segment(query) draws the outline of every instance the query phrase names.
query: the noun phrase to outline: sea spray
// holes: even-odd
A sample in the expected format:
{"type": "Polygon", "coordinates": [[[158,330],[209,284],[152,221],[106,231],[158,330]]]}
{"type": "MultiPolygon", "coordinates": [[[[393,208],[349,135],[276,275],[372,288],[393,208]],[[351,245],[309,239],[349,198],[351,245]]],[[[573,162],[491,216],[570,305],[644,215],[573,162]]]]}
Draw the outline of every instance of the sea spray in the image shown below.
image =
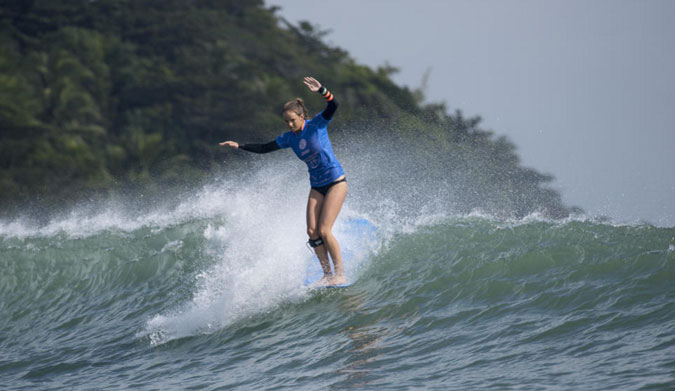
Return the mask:
{"type": "Polygon", "coordinates": [[[233,388],[247,389],[404,388],[451,389],[517,388],[672,389],[675,383],[671,370],[675,345],[675,255],[675,228],[615,223],[583,216],[554,220],[541,213],[509,218],[478,208],[467,214],[454,208],[452,190],[441,196],[437,181],[419,181],[415,194],[397,194],[411,176],[369,178],[367,167],[352,167],[347,199],[334,230],[345,249],[358,248],[361,260],[352,286],[338,292],[312,292],[303,287],[303,274],[313,255],[305,248],[306,175],[296,161],[271,155],[255,160],[247,174],[232,173],[174,199],[141,206],[132,202],[74,208],[40,225],[20,217],[0,222],[0,296],[0,373],[7,389],[121,389],[133,384],[138,389],[233,388]],[[365,218],[377,227],[377,235],[366,245],[345,239],[346,221],[365,218]]]}

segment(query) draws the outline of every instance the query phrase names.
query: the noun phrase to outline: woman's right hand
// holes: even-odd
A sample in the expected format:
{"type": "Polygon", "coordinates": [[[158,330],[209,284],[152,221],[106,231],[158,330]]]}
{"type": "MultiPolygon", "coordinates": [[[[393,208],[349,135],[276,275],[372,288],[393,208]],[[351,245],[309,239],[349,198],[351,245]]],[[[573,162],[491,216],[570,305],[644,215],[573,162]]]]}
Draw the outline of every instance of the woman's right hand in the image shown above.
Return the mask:
{"type": "Polygon", "coordinates": [[[239,144],[237,142],[231,141],[225,141],[218,144],[221,146],[227,146],[237,149],[235,148],[239,148],[239,144]]]}
{"type": "Polygon", "coordinates": [[[321,87],[322,86],[320,82],[314,78],[310,76],[311,77],[306,77],[304,78],[304,82],[310,90],[310,91],[314,92],[318,92],[321,87]]]}

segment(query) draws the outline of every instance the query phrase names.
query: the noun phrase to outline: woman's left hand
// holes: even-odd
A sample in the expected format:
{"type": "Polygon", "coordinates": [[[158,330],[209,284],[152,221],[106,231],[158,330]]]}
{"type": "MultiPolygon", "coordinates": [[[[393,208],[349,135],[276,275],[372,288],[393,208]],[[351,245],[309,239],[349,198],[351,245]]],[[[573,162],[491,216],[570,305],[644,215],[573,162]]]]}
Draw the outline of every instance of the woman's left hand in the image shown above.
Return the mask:
{"type": "Polygon", "coordinates": [[[321,83],[317,80],[312,77],[304,77],[304,82],[310,90],[310,91],[314,92],[318,92],[321,87],[321,83]]]}

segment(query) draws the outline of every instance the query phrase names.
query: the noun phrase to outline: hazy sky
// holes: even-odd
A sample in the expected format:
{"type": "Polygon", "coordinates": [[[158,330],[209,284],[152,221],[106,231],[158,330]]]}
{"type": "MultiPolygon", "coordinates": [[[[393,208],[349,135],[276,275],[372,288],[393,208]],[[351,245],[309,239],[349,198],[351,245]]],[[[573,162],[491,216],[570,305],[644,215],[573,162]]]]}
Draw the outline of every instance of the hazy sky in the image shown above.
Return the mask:
{"type": "Polygon", "coordinates": [[[427,92],[427,101],[445,101],[451,111],[459,108],[467,115],[480,115],[484,118],[483,127],[508,136],[518,147],[523,164],[554,175],[554,187],[561,191],[567,203],[583,207],[591,214],[605,214],[622,221],[646,220],[662,225],[675,225],[675,122],[672,117],[675,110],[675,0],[645,0],[640,1],[600,0],[587,1],[497,0],[427,1],[363,0],[323,1],[267,0],[267,4],[282,6],[281,15],[292,23],[305,20],[332,32],[324,39],[330,44],[344,48],[360,63],[375,67],[388,63],[402,70],[393,78],[398,84],[419,87],[426,70],[431,70],[427,92]]]}

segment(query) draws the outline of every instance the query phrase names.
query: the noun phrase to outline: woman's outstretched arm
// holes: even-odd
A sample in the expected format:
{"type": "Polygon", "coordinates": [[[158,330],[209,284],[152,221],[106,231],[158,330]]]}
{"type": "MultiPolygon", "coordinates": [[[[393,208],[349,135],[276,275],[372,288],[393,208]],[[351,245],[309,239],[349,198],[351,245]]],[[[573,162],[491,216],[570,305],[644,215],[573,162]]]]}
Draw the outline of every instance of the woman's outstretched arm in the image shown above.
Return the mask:
{"type": "Polygon", "coordinates": [[[271,152],[281,149],[275,140],[265,144],[240,144],[236,142],[232,141],[226,141],[218,144],[224,146],[228,146],[237,149],[241,149],[250,152],[262,154],[271,152]]]}
{"type": "Polygon", "coordinates": [[[331,120],[338,106],[338,102],[334,97],[332,93],[323,86],[322,86],[320,82],[312,77],[305,77],[304,82],[312,92],[318,92],[327,102],[327,106],[321,114],[323,118],[327,120],[331,120]]]}

